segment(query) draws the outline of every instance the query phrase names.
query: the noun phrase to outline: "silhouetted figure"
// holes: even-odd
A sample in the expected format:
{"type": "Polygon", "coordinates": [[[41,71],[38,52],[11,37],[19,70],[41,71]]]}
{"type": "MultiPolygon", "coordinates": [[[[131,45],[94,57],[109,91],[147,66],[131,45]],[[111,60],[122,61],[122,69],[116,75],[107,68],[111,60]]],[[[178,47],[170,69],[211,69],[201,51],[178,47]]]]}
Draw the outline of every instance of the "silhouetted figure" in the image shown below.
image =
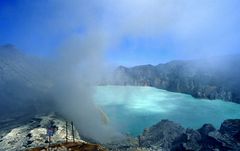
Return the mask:
{"type": "Polygon", "coordinates": [[[57,129],[57,126],[54,125],[54,121],[52,120],[51,120],[48,125],[47,130],[48,141],[46,143],[48,142],[50,146],[51,141],[51,137],[53,136],[57,129]]]}

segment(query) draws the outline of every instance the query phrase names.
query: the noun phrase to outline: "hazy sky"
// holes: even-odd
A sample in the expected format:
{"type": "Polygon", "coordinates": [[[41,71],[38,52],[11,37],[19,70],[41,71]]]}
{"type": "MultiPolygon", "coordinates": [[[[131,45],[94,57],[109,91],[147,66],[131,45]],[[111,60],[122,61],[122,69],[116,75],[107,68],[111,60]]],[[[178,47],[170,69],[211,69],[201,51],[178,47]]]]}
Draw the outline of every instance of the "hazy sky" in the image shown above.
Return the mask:
{"type": "Polygon", "coordinates": [[[126,65],[130,66],[140,64],[156,64],[176,59],[184,59],[199,58],[211,55],[210,56],[239,53],[240,43],[240,0],[10,0],[0,0],[0,45],[7,44],[12,44],[24,51],[31,54],[45,56],[51,56],[68,41],[72,39],[84,39],[88,34],[92,35],[96,34],[95,38],[91,38],[88,42],[94,45],[97,43],[104,43],[104,52],[107,62],[117,65],[126,65]]]}

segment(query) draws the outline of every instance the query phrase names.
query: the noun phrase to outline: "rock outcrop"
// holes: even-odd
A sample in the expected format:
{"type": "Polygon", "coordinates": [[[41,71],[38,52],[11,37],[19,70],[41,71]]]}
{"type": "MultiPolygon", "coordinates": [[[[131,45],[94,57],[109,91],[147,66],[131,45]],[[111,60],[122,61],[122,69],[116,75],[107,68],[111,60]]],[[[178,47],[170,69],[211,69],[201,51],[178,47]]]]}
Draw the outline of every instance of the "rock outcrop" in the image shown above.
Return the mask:
{"type": "Polygon", "coordinates": [[[201,128],[197,130],[189,129],[184,130],[182,127],[172,122],[166,121],[165,120],[158,123],[158,127],[154,126],[150,128],[150,132],[149,130],[146,136],[143,132],[143,134],[140,138],[140,145],[147,146],[152,149],[157,148],[161,148],[166,151],[171,150],[171,151],[188,150],[200,151],[211,150],[227,151],[228,150],[240,150],[239,134],[240,132],[240,119],[232,119],[230,120],[226,120],[222,123],[221,128],[217,130],[210,124],[204,124],[201,128]],[[145,139],[141,139],[142,136],[145,136],[145,139]],[[168,123],[167,127],[163,126],[167,123],[168,123]]]}
{"type": "Polygon", "coordinates": [[[239,134],[240,130],[240,119],[234,119],[236,120],[230,119],[229,120],[225,120],[222,124],[219,131],[223,134],[229,135],[229,136],[234,138],[238,141],[240,142],[239,136],[240,132],[239,134]]]}
{"type": "Polygon", "coordinates": [[[163,120],[160,122],[148,129],[145,129],[142,135],[140,136],[139,137],[139,143],[140,147],[155,148],[171,148],[172,146],[172,142],[184,132],[184,128],[179,125],[167,120],[163,120]]]}
{"type": "Polygon", "coordinates": [[[134,150],[145,151],[230,151],[228,150],[240,151],[240,143],[239,139],[240,127],[239,129],[240,123],[240,119],[232,119],[230,120],[226,120],[222,123],[221,128],[217,130],[210,124],[205,124],[200,128],[198,130],[190,129],[189,128],[185,129],[178,124],[171,121],[165,120],[161,121],[155,125],[149,128],[144,130],[143,134],[138,137],[139,142],[138,146],[136,143],[131,145],[131,141],[128,142],[128,145],[123,148],[122,144],[118,141],[118,146],[111,147],[110,150],[119,151],[136,151],[134,150]]]}

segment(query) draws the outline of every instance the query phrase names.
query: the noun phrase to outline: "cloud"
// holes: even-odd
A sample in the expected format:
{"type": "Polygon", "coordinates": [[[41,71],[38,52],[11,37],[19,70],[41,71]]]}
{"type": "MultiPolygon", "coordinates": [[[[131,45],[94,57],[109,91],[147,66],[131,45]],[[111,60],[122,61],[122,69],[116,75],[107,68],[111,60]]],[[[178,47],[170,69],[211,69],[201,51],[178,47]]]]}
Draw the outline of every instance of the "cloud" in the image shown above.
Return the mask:
{"type": "Polygon", "coordinates": [[[172,35],[173,38],[177,43],[179,50],[168,50],[171,51],[177,51],[188,52],[190,56],[197,51],[205,52],[205,55],[212,53],[221,54],[230,50],[235,52],[238,45],[237,40],[240,36],[238,26],[237,28],[239,16],[237,12],[237,1],[232,0],[230,1],[218,1],[214,0],[206,1],[207,0],[199,1],[190,1],[184,0],[180,1],[176,0],[136,0],[128,1],[125,0],[112,3],[107,0],[106,9],[106,17],[105,22],[109,21],[109,28],[117,29],[115,33],[119,34],[123,37],[127,35],[138,37],[152,37],[156,39],[160,36],[164,34],[172,35]]]}
{"type": "MultiPolygon", "coordinates": [[[[191,1],[185,0],[120,0],[113,1],[109,0],[103,0],[99,1],[95,0],[90,1],[84,0],[73,0],[70,2],[62,0],[51,0],[46,3],[40,1],[33,2],[25,1],[19,4],[21,7],[4,12],[13,12],[18,9],[20,13],[15,12],[17,18],[17,30],[12,33],[17,33],[15,37],[19,37],[21,44],[32,50],[44,51],[44,48],[51,52],[56,48],[59,43],[62,43],[74,35],[84,35],[85,32],[96,31],[98,30],[104,33],[108,39],[108,48],[114,52],[121,47],[121,41],[129,37],[136,39],[141,38],[159,40],[160,44],[165,35],[170,36],[174,45],[174,49],[168,49],[169,54],[178,54],[173,56],[172,59],[176,59],[175,56],[184,57],[182,56],[196,57],[196,50],[201,56],[212,55],[219,55],[227,53],[236,53],[239,46],[238,40],[240,36],[240,32],[238,28],[239,22],[238,8],[240,3],[236,0],[225,0],[221,1],[213,0],[191,1]],[[38,42],[43,44],[41,48],[36,46],[38,42]],[[28,45],[32,45],[33,49],[28,45]]],[[[161,54],[161,52],[167,50],[148,50],[149,53],[154,53],[161,54]]],[[[137,45],[136,49],[141,49],[141,44],[137,45]]],[[[120,50],[125,53],[130,50],[120,50]]],[[[10,20],[16,16],[9,16],[10,20]]],[[[151,60],[151,57],[145,60],[151,60]]],[[[123,60],[124,58],[119,58],[123,60]]]]}

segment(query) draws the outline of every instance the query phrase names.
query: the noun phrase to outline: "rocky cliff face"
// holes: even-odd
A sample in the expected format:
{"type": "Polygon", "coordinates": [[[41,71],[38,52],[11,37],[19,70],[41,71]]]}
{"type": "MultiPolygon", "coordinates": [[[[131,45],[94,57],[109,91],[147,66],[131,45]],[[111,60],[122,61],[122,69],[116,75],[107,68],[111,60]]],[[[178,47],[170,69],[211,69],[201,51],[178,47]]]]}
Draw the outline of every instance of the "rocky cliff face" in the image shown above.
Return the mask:
{"type": "Polygon", "coordinates": [[[184,61],[174,61],[164,64],[160,64],[156,66],[149,65],[145,65],[129,68],[121,66],[116,69],[111,80],[105,83],[109,84],[124,85],[148,86],[152,86],[158,88],[164,89],[169,91],[178,92],[189,94],[195,97],[199,98],[216,99],[220,99],[233,102],[240,103],[240,81],[239,77],[240,73],[240,54],[235,56],[229,56],[217,58],[212,58],[204,60],[184,61]]]}

